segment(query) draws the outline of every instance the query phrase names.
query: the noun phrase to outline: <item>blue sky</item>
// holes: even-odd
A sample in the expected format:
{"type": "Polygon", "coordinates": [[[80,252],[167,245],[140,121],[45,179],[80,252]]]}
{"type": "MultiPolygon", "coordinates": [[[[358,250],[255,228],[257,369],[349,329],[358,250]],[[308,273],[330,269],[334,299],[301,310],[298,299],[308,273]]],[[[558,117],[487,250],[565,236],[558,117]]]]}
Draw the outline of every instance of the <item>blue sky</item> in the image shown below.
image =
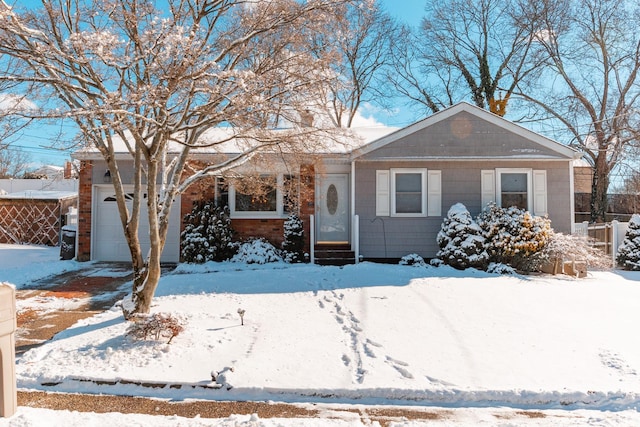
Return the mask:
{"type": "MultiPolygon", "coordinates": [[[[70,123],[57,126],[31,126],[22,133],[19,140],[13,144],[28,153],[32,162],[36,166],[43,164],[63,165],[66,160],[70,160],[70,152],[51,147],[56,144],[53,137],[61,133],[67,135],[64,139],[70,141],[76,132],[74,126],[70,123]]],[[[418,25],[423,15],[427,0],[379,0],[384,10],[400,21],[412,25],[418,25]]],[[[379,121],[390,126],[404,126],[409,124],[416,118],[404,105],[399,105],[393,115],[378,111],[372,115],[379,121]]],[[[36,2],[32,0],[23,0],[19,3],[27,6],[36,2]]],[[[363,110],[363,114],[367,116],[371,112],[363,110]]]]}
{"type": "Polygon", "coordinates": [[[424,14],[424,10],[428,0],[379,0],[385,10],[399,20],[412,25],[418,25],[424,14]]]}

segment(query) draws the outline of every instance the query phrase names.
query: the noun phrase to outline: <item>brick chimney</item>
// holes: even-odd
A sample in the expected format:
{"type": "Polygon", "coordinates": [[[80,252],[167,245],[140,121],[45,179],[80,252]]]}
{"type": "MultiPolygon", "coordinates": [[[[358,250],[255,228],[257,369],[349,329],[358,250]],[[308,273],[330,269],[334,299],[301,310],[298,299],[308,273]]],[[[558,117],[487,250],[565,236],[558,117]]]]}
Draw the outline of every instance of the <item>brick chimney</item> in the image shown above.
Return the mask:
{"type": "Polygon", "coordinates": [[[70,161],[66,161],[64,165],[63,178],[66,179],[71,179],[72,177],[72,164],[70,161]]]}

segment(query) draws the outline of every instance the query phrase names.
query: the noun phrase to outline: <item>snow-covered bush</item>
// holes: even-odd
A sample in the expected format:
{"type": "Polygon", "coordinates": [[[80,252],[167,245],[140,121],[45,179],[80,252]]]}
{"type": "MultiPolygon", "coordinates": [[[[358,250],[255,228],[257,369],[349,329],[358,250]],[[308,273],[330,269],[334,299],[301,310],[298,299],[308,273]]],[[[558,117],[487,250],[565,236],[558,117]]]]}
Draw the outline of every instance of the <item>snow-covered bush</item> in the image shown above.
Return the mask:
{"type": "Polygon", "coordinates": [[[434,267],[440,267],[444,265],[443,261],[437,258],[432,258],[431,260],[430,258],[429,265],[430,265],[434,267]]]}
{"type": "Polygon", "coordinates": [[[518,270],[528,272],[538,270],[544,259],[541,252],[548,243],[553,233],[549,219],[545,217],[533,216],[527,211],[515,207],[503,208],[492,203],[478,215],[477,222],[481,229],[486,240],[486,248],[490,262],[507,264],[518,270]]]}
{"type": "Polygon", "coordinates": [[[302,220],[296,215],[292,213],[284,223],[284,239],[282,245],[283,257],[286,262],[294,263],[297,262],[303,262],[305,258],[304,255],[304,247],[305,243],[304,236],[304,228],[302,220]]]}
{"type": "Polygon", "coordinates": [[[184,221],[185,225],[184,230],[181,234],[182,247],[181,251],[182,261],[190,263],[203,263],[209,261],[226,261],[236,253],[237,245],[233,240],[234,232],[227,207],[222,208],[215,206],[212,201],[195,203],[191,212],[185,216],[184,221]]]}
{"type": "Polygon", "coordinates": [[[482,269],[486,268],[488,257],[484,247],[485,240],[482,234],[482,230],[474,221],[471,215],[462,203],[455,203],[449,210],[442,224],[441,229],[437,236],[437,242],[440,248],[436,256],[446,264],[451,266],[457,269],[476,268],[482,269]]]}
{"type": "Polygon", "coordinates": [[[403,256],[399,262],[400,265],[415,266],[420,267],[425,266],[427,265],[424,260],[420,255],[413,253],[403,256]]]}
{"type": "Polygon", "coordinates": [[[594,247],[593,242],[585,237],[581,236],[568,235],[553,232],[548,243],[541,252],[542,259],[546,262],[552,262],[557,259],[564,260],[573,260],[586,261],[588,268],[606,269],[610,269],[612,264],[611,257],[600,249],[594,247]]]}
{"type": "Polygon", "coordinates": [[[283,260],[276,248],[264,238],[259,238],[250,240],[240,245],[236,254],[230,261],[234,262],[250,264],[263,264],[273,262],[282,262],[283,260]]]}
{"type": "Polygon", "coordinates": [[[500,263],[490,263],[487,268],[487,272],[490,273],[504,275],[512,275],[517,274],[516,270],[512,267],[508,265],[500,263]]]}
{"type": "Polygon", "coordinates": [[[150,315],[138,315],[130,325],[127,330],[126,334],[136,339],[143,340],[150,338],[157,340],[161,338],[169,338],[167,343],[171,343],[172,339],[184,330],[183,321],[169,313],[155,313],[150,315]]]}
{"type": "Polygon", "coordinates": [[[623,242],[618,249],[618,254],[616,259],[617,263],[627,270],[632,270],[636,271],[640,270],[640,215],[636,214],[633,214],[630,220],[628,228],[623,242]]]}

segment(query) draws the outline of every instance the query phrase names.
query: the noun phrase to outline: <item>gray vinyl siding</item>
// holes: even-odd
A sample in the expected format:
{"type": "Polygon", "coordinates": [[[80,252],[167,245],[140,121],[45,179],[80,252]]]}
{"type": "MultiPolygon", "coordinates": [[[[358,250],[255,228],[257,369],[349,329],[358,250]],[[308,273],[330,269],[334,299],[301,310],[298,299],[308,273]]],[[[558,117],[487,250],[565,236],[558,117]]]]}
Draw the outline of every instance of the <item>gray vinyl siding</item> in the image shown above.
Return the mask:
{"type": "Polygon", "coordinates": [[[360,217],[360,253],[366,258],[399,258],[410,253],[416,253],[426,258],[433,258],[438,250],[436,238],[443,220],[452,204],[462,202],[474,217],[481,211],[481,189],[480,176],[482,170],[500,168],[528,168],[547,171],[547,204],[552,226],[556,231],[570,233],[572,221],[570,201],[573,196],[570,192],[569,162],[565,161],[542,162],[538,161],[516,161],[512,162],[498,161],[451,161],[397,162],[388,161],[384,162],[356,162],[356,188],[355,213],[360,217]],[[442,211],[440,217],[402,218],[387,216],[378,218],[375,214],[375,202],[376,198],[375,177],[376,170],[387,170],[391,168],[424,168],[441,171],[442,185],[442,211]]]}
{"type": "Polygon", "coordinates": [[[460,112],[454,116],[431,125],[390,143],[360,157],[359,160],[372,160],[381,159],[390,160],[401,157],[408,158],[423,158],[460,159],[464,158],[477,159],[489,158],[494,159],[521,159],[525,158],[550,159],[567,159],[558,152],[533,142],[525,137],[466,112],[460,112]]]}

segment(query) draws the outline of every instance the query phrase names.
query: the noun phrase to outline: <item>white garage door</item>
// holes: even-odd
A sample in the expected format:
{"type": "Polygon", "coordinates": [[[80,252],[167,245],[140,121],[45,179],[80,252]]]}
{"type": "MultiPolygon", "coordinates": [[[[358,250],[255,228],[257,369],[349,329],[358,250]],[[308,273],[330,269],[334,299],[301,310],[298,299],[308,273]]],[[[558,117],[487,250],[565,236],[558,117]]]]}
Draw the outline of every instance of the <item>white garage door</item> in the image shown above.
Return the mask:
{"type": "MultiPolygon", "coordinates": [[[[131,261],[130,254],[119,217],[114,189],[110,187],[95,187],[94,197],[92,234],[93,238],[92,247],[92,260],[107,261],[131,261]]],[[[166,244],[161,258],[161,262],[179,262],[180,222],[180,200],[179,195],[173,204],[166,244]]],[[[146,211],[146,203],[142,203],[139,231],[143,254],[147,254],[150,246],[148,232],[148,223],[146,211]]]]}

